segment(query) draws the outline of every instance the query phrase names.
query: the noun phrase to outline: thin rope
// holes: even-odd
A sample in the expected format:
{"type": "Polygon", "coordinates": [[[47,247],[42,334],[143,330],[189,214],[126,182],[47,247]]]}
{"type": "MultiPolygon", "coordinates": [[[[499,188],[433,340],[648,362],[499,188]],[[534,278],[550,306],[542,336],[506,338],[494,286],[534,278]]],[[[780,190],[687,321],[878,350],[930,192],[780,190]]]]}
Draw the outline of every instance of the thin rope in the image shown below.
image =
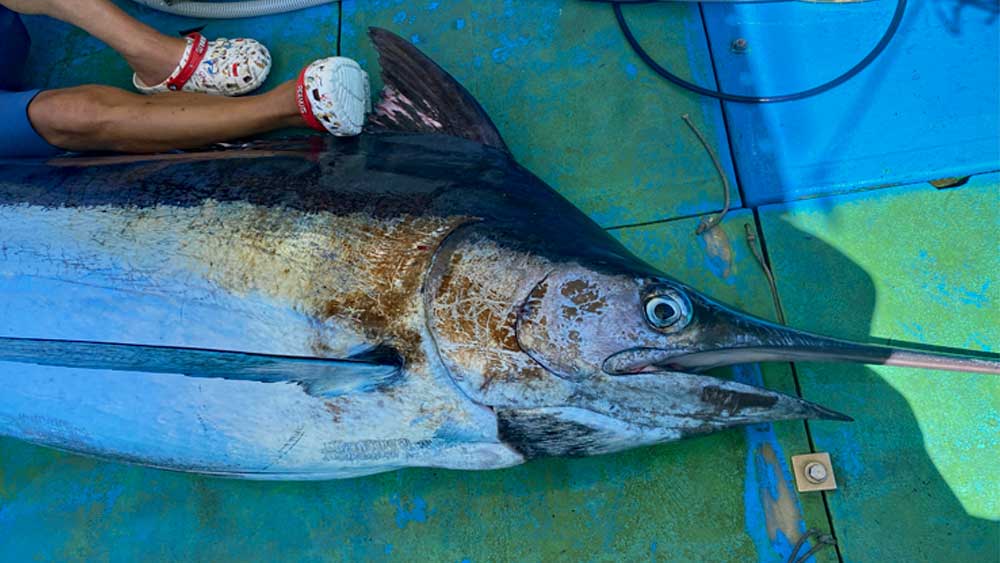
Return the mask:
{"type": "Polygon", "coordinates": [[[814,529],[810,529],[799,538],[785,563],[804,563],[811,557],[820,551],[828,547],[836,545],[836,541],[831,534],[823,534],[814,529]],[[809,550],[800,556],[798,554],[801,549],[808,540],[813,537],[816,537],[816,544],[809,550]]]}
{"type": "MultiPolygon", "coordinates": [[[[898,0],[891,20],[886,30],[874,48],[858,63],[842,74],[827,82],[806,90],[790,94],[770,96],[751,96],[734,94],[706,88],[685,80],[674,74],[656,62],[643,48],[632,32],[622,12],[621,3],[614,0],[604,0],[611,2],[616,19],[625,38],[636,54],[650,69],[660,76],[676,85],[693,92],[720,100],[741,103],[767,103],[784,102],[804,99],[830,90],[848,81],[865,69],[880,56],[895,35],[899,28],[906,10],[907,0],[898,0]]],[[[633,2],[626,2],[631,4],[652,3],[648,0],[633,2]]]]}
{"type": "Polygon", "coordinates": [[[757,236],[753,229],[749,223],[745,223],[746,240],[753,254],[764,273],[768,281],[778,320],[780,324],[786,324],[785,318],[778,294],[774,277],[761,252],[757,245],[757,236]]]}
{"type": "Polygon", "coordinates": [[[690,118],[688,114],[682,114],[682,118],[697,137],[706,151],[709,155],[717,172],[722,180],[724,191],[724,201],[722,210],[716,215],[703,219],[699,224],[696,230],[696,234],[699,235],[712,228],[720,224],[727,213],[729,212],[731,204],[730,187],[727,176],[722,167],[720,159],[703,135],[690,118]]]}

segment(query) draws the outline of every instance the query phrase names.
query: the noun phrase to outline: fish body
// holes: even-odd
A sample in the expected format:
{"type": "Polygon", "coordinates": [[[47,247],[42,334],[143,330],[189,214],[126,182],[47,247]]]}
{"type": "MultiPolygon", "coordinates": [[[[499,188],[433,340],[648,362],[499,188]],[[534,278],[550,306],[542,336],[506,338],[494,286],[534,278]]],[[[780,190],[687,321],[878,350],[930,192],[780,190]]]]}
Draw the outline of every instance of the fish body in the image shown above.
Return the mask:
{"type": "Polygon", "coordinates": [[[521,463],[523,455],[498,440],[496,414],[457,388],[434,341],[440,335],[450,357],[463,358],[462,346],[491,346],[490,338],[511,339],[497,323],[517,311],[518,299],[550,265],[588,237],[606,243],[611,237],[502,151],[465,140],[420,133],[382,133],[346,143],[330,141],[319,151],[307,144],[250,150],[270,155],[251,160],[193,154],[164,165],[142,161],[110,166],[54,168],[38,163],[12,168],[0,191],[2,336],[221,350],[301,357],[362,357],[371,350],[390,349],[406,367],[406,376],[385,390],[313,398],[294,385],[179,377],[171,375],[6,363],[0,370],[0,384],[9,390],[0,404],[0,426],[6,434],[61,448],[151,465],[199,472],[338,477],[415,465],[488,468],[521,463]],[[510,292],[494,301],[455,288],[500,267],[531,266],[527,281],[492,280],[510,292]],[[462,307],[481,307],[475,322],[482,322],[459,347],[449,330],[450,315],[463,315],[462,307]],[[536,248],[530,240],[510,244],[511,232],[537,231],[536,248]],[[442,259],[434,288],[427,284],[436,259],[442,259]],[[428,322],[429,307],[441,316],[428,322]],[[197,183],[175,185],[181,177],[197,183]],[[454,249],[441,253],[446,240],[454,249]]]}
{"type": "MultiPolygon", "coordinates": [[[[355,140],[262,141],[236,150],[141,157],[105,157],[5,164],[0,192],[0,433],[55,448],[167,469],[255,479],[322,479],[350,477],[416,465],[476,470],[507,467],[537,456],[600,454],[692,436],[739,424],[808,417],[845,418],[801,399],[693,373],[728,361],[718,355],[734,348],[739,361],[769,359],[776,353],[760,343],[783,346],[797,353],[818,342],[719,305],[635,258],[601,228],[514,160],[483,111],[461,87],[408,43],[386,32],[374,31],[387,86],[375,124],[382,129],[355,140]]],[[[824,340],[824,350],[866,361],[885,360],[895,352],[824,340]]],[[[990,360],[966,360],[962,366],[995,369],[990,360]]]]}
{"type": "Polygon", "coordinates": [[[15,364],[0,369],[0,382],[10,391],[0,403],[0,425],[7,434],[63,448],[153,465],[214,473],[261,473],[340,477],[410,465],[501,467],[522,461],[522,456],[497,440],[495,414],[461,394],[444,370],[427,322],[423,289],[435,257],[445,240],[475,223],[518,212],[501,208],[503,201],[524,202],[519,190],[545,196],[551,219],[578,212],[550,192],[536,192],[537,180],[498,151],[463,140],[404,133],[367,136],[356,143],[330,143],[314,161],[309,149],[240,163],[241,177],[230,174],[233,160],[180,161],[163,167],[140,163],[108,168],[65,168],[56,180],[48,167],[24,168],[20,196],[7,183],[0,209],[4,336],[226,350],[301,357],[350,357],[387,347],[406,365],[406,376],[386,390],[313,398],[294,385],[181,377],[137,372],[133,378],[116,371],[15,364]],[[491,190],[499,181],[507,187],[491,218],[472,206],[466,190],[491,190]],[[197,178],[200,189],[163,190],[163,185],[178,177],[197,178]],[[113,439],[122,427],[130,428],[123,445],[113,439]],[[255,184],[252,191],[239,188],[243,177],[255,184]],[[93,428],[92,422],[103,417],[110,428],[93,428]],[[62,404],[67,392],[77,397],[72,404],[62,404]],[[406,172],[416,165],[421,177],[406,172]]]}

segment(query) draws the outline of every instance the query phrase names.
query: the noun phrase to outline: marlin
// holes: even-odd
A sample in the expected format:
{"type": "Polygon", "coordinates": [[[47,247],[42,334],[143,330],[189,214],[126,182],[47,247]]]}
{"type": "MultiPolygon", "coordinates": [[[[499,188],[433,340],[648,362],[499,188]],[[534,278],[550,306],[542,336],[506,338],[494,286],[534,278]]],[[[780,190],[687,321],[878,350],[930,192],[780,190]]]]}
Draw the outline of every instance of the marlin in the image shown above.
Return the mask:
{"type": "Polygon", "coordinates": [[[587,456],[666,442],[745,424],[804,418],[849,420],[810,401],[699,373],[706,369],[746,362],[802,360],[843,361],[999,373],[998,360],[858,344],[801,332],[730,309],[641,261],[543,182],[515,162],[483,108],[452,77],[407,42],[385,30],[371,30],[386,84],[368,133],[355,140],[313,139],[256,142],[233,149],[149,156],[84,156],[6,163],[0,176],[0,433],[47,447],[166,469],[251,479],[334,479],[417,466],[477,470],[512,466],[540,456],[587,456]]]}

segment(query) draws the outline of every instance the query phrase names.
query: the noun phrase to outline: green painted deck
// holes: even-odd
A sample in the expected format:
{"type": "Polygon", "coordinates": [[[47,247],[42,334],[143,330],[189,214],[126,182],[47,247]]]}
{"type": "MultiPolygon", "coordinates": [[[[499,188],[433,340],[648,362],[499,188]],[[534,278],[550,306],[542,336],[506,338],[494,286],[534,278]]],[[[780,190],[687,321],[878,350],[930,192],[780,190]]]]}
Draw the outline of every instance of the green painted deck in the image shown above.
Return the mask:
{"type": "MultiPolygon", "coordinates": [[[[843,336],[928,343],[972,349],[986,349],[1000,341],[1000,288],[990,279],[1000,271],[998,196],[1000,175],[978,176],[961,188],[940,191],[928,185],[881,190],[836,198],[765,207],[760,214],[789,324],[843,336]]],[[[996,376],[946,373],[896,368],[802,364],[797,370],[804,396],[856,417],[853,424],[809,423],[816,449],[832,452],[842,489],[828,497],[846,561],[868,560],[876,553],[889,560],[988,560],[1000,555],[1000,488],[995,463],[1000,457],[1000,390],[996,376]]]]}
{"type": "MultiPolygon", "coordinates": [[[[473,473],[417,469],[329,483],[280,484],[227,481],[111,464],[0,439],[0,560],[413,561],[784,561],[797,537],[809,527],[836,533],[841,547],[820,552],[817,561],[988,561],[1000,552],[1000,474],[989,465],[1000,457],[1000,379],[978,376],[884,368],[779,364],[738,370],[737,377],[803,396],[856,417],[856,423],[784,423],[734,430],[689,441],[598,458],[538,461],[504,471],[473,473]],[[788,456],[815,450],[831,452],[841,489],[832,493],[798,495],[790,478],[788,456]]],[[[340,52],[374,66],[363,29],[380,25],[410,38],[467,86],[490,112],[519,160],[622,239],[631,249],[666,272],[734,305],[773,319],[776,311],[763,272],[746,245],[745,224],[762,234],[789,324],[838,336],[905,340],[983,349],[1000,343],[999,287],[990,280],[1000,271],[998,199],[1000,176],[975,177],[968,186],[938,191],[924,184],[731,212],[721,228],[695,236],[700,216],[722,208],[722,186],[707,154],[680,118],[687,112],[715,146],[732,180],[734,207],[740,203],[720,105],[671,88],[648,73],[621,40],[608,7],[573,0],[413,2],[381,0],[328,6],[272,19],[208,23],[208,36],[249,34],[269,44],[276,62],[269,88],[314,58],[340,52]]],[[[95,82],[126,86],[130,77],[124,64],[90,37],[35,20],[34,83],[50,87],[95,82]]],[[[671,68],[709,84],[712,74],[698,8],[674,4],[629,9],[629,19],[649,49],[671,68]]],[[[207,23],[168,17],[124,3],[129,10],[163,30],[173,32],[207,23]]]]}

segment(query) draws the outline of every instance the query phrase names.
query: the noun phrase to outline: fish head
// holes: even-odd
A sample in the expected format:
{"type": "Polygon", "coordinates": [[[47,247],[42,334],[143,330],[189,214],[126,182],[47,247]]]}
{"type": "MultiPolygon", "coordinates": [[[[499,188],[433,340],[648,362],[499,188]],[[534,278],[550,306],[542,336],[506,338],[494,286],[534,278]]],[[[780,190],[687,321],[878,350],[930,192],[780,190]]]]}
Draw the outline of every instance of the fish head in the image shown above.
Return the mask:
{"type": "Polygon", "coordinates": [[[533,288],[521,307],[516,331],[521,349],[549,372],[567,383],[570,390],[535,408],[497,408],[502,439],[529,457],[595,455],[677,440],[744,424],[806,418],[851,420],[844,415],[795,397],[742,383],[680,371],[662,361],[698,350],[704,339],[728,338],[717,324],[716,307],[697,292],[665,276],[609,273],[577,267],[554,269],[533,288]]]}
{"type": "MultiPolygon", "coordinates": [[[[444,371],[465,397],[497,414],[499,438],[527,457],[602,454],[704,434],[738,425],[797,419],[850,420],[847,416],[802,399],[760,387],[699,373],[710,368],[760,361],[821,360],[911,364],[965,370],[998,370],[996,361],[952,357],[835,340],[786,327],[734,309],[620,252],[575,240],[583,249],[575,256],[569,242],[547,252],[527,253],[522,246],[501,241],[501,235],[474,225],[439,249],[424,288],[427,322],[444,371]]],[[[562,243],[554,231],[544,242],[562,243]]]]}
{"type": "Polygon", "coordinates": [[[554,269],[533,287],[520,308],[516,332],[521,349],[547,371],[572,384],[570,393],[535,409],[498,409],[503,437],[529,455],[590,455],[675,440],[743,424],[807,418],[849,421],[847,416],[802,399],[755,386],[697,373],[711,368],[761,361],[846,361],[997,373],[1000,365],[994,360],[862,344],[829,338],[779,325],[727,306],[667,276],[656,273],[614,273],[572,265],[554,269]]]}
{"type": "Polygon", "coordinates": [[[858,343],[822,336],[780,325],[735,309],[664,275],[605,273],[577,266],[556,269],[534,287],[521,310],[516,334],[523,350],[551,371],[569,379],[583,379],[597,374],[622,375],[663,371],[699,372],[718,367],[765,361],[826,361],[892,365],[987,373],[1000,373],[1000,363],[993,357],[970,357],[966,351],[928,351],[858,343]]]}
{"type": "Polygon", "coordinates": [[[647,350],[670,351],[686,350],[697,343],[702,322],[688,288],[670,279],[648,276],[608,273],[572,266],[554,269],[532,289],[521,309],[517,326],[517,337],[522,349],[545,368],[561,377],[580,381],[603,373],[614,374],[637,373],[659,369],[653,362],[646,365],[632,364],[625,371],[617,370],[620,356],[647,350]]]}

